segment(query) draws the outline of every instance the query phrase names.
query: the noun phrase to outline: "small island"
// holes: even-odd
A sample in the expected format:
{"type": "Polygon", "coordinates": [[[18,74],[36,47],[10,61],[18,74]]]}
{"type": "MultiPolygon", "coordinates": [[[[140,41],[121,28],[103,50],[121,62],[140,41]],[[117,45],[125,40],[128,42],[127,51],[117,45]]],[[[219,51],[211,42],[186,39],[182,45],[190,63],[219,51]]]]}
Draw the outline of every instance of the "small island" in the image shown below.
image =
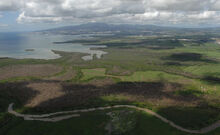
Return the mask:
{"type": "Polygon", "coordinates": [[[35,51],[35,49],[25,49],[26,52],[30,52],[35,51]]]}

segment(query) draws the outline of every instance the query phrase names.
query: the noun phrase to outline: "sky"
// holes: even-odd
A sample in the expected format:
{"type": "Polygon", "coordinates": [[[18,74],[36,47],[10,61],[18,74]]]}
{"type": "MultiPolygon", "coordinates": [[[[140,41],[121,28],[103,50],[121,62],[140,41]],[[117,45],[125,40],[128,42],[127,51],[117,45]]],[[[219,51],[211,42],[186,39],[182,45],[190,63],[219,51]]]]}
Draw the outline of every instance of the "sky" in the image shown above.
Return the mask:
{"type": "Polygon", "coordinates": [[[100,22],[118,24],[150,24],[166,26],[187,27],[220,27],[220,0],[0,0],[0,32],[5,31],[30,31],[44,29],[69,25],[75,25],[84,23],[95,22],[100,22]]]}

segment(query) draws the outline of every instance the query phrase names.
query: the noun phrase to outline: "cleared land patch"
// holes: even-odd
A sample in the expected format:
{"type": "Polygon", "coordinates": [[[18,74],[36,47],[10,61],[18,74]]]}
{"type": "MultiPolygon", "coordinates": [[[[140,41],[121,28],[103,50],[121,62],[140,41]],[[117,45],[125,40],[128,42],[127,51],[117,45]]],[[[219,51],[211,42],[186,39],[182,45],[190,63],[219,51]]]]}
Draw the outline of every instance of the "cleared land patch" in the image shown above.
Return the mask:
{"type": "Polygon", "coordinates": [[[189,66],[185,68],[184,67],[184,71],[193,73],[193,74],[201,76],[212,75],[210,76],[220,77],[220,66],[219,64],[217,65],[201,65],[189,66]]]}
{"type": "Polygon", "coordinates": [[[25,106],[30,107],[35,107],[41,103],[49,100],[52,99],[62,96],[65,94],[62,90],[62,85],[60,83],[54,82],[37,82],[35,83],[31,83],[27,85],[27,88],[29,88],[37,92],[38,94],[32,99],[28,101],[30,102],[27,102],[25,106]]]}
{"type": "Polygon", "coordinates": [[[0,69],[0,80],[11,79],[9,78],[24,77],[45,77],[49,76],[54,75],[62,71],[63,68],[62,67],[50,64],[40,64],[36,65],[19,65],[9,66],[1,68],[0,69]]]}
{"type": "Polygon", "coordinates": [[[113,66],[112,68],[107,70],[107,74],[113,75],[117,75],[124,76],[122,75],[126,76],[124,75],[130,75],[133,73],[131,71],[123,69],[118,66],[113,66]]]}
{"type": "Polygon", "coordinates": [[[55,76],[51,77],[48,78],[48,80],[63,81],[67,81],[73,79],[76,75],[77,74],[76,71],[75,72],[72,68],[68,68],[66,72],[60,75],[55,76]]]}

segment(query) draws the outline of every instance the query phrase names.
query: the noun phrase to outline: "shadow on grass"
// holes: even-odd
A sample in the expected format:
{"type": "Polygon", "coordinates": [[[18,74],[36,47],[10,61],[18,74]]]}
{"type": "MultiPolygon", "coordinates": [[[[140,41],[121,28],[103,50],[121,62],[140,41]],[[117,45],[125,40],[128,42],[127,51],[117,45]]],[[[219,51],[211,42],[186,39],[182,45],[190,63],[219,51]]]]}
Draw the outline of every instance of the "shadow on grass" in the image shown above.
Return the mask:
{"type": "Polygon", "coordinates": [[[16,107],[21,107],[38,94],[39,94],[38,92],[26,87],[27,83],[23,82],[19,82],[21,83],[0,83],[0,134],[3,135],[8,131],[14,126],[18,125],[18,124],[23,120],[19,118],[15,118],[15,117],[11,115],[6,113],[8,106],[11,103],[16,103],[16,107]]]}
{"type": "MultiPolygon", "coordinates": [[[[189,104],[192,102],[196,101],[199,103],[193,107],[188,107],[185,105],[161,106],[157,106],[157,112],[167,118],[179,125],[191,129],[199,129],[213,123],[218,119],[219,115],[219,108],[211,107],[205,99],[201,95],[201,93],[193,91],[187,92],[183,94],[176,95],[174,92],[179,90],[183,87],[179,84],[173,83],[166,84],[162,82],[137,82],[133,83],[129,82],[121,82],[115,84],[99,87],[93,85],[69,84],[63,84],[62,88],[65,93],[65,95],[56,98],[40,103],[37,107],[39,111],[44,110],[42,111],[61,110],[59,109],[65,110],[70,107],[73,107],[73,109],[80,108],[87,108],[105,106],[120,104],[129,104],[136,105],[142,107],[146,107],[150,108],[148,102],[144,102],[146,101],[155,100],[162,101],[162,99],[172,100],[180,103],[189,104]],[[112,95],[125,95],[133,99],[128,99],[120,100],[116,99],[110,100],[105,100],[99,97],[105,96],[109,96],[112,95]],[[195,95],[200,93],[200,96],[195,95]]],[[[156,107],[154,105],[153,104],[152,108],[156,107]]]]}
{"type": "MultiPolygon", "coordinates": [[[[145,101],[152,100],[162,101],[162,99],[173,100],[174,102],[178,102],[186,104],[197,100],[200,104],[196,107],[184,107],[180,105],[176,106],[157,106],[157,112],[167,118],[179,125],[189,128],[200,128],[212,122],[217,119],[218,115],[219,109],[213,108],[206,103],[202,97],[195,96],[193,92],[185,94],[175,95],[174,92],[180,90],[182,87],[182,85],[176,83],[160,82],[123,82],[102,86],[98,86],[90,84],[79,84],[67,83],[56,81],[40,81],[38,82],[57,83],[61,83],[61,89],[59,90],[65,93],[61,96],[39,102],[39,104],[32,110],[26,110],[29,111],[36,111],[42,113],[73,109],[80,108],[87,108],[105,106],[120,104],[133,104],[143,107],[141,104],[134,104],[137,103],[145,103],[145,101]],[[100,97],[111,95],[125,95],[133,99],[115,100],[105,100],[100,97]]],[[[35,90],[26,87],[27,83],[9,83],[7,84],[0,84],[0,91],[5,93],[0,96],[6,99],[1,105],[5,108],[9,103],[14,102],[19,105],[22,106],[37,95],[42,94],[35,90]]],[[[149,107],[146,102],[145,106],[149,107]]]]}
{"type": "Polygon", "coordinates": [[[164,50],[175,49],[175,47],[173,46],[149,46],[146,48],[153,50],[164,50]]]}
{"type": "Polygon", "coordinates": [[[173,122],[178,124],[186,128],[191,129],[200,129],[209,125],[212,124],[218,120],[219,113],[219,109],[214,109],[207,107],[180,107],[176,106],[178,107],[172,107],[162,108],[158,110],[158,113],[162,115],[168,119],[172,120],[173,122]]]}
{"type": "Polygon", "coordinates": [[[220,84],[220,78],[219,77],[211,76],[204,76],[206,77],[202,78],[202,80],[211,84],[220,84]]]}
{"type": "Polygon", "coordinates": [[[201,54],[197,53],[176,53],[172,54],[169,56],[163,59],[170,60],[172,60],[184,62],[191,61],[195,62],[199,62],[214,63],[218,63],[217,61],[206,58],[201,54]]]}
{"type": "Polygon", "coordinates": [[[32,89],[27,87],[27,84],[29,83],[23,82],[19,82],[17,83],[0,83],[0,112],[4,112],[10,103],[14,102],[18,106],[22,106],[37,95],[40,93],[32,89]]]}
{"type": "Polygon", "coordinates": [[[164,65],[169,66],[185,66],[181,63],[179,62],[175,62],[169,61],[171,62],[165,62],[164,65]]]}
{"type": "MultiPolygon", "coordinates": [[[[90,84],[78,84],[66,83],[62,83],[62,87],[61,91],[63,91],[64,95],[45,101],[41,102],[39,100],[39,104],[36,107],[38,111],[53,111],[62,109],[69,108],[70,106],[75,108],[100,106],[106,104],[108,104],[107,102],[103,102],[104,104],[103,104],[98,100],[100,97],[114,95],[124,95],[128,98],[125,101],[119,102],[118,103],[124,103],[126,104],[134,102],[144,102],[150,100],[154,100],[159,101],[163,99],[171,100],[176,102],[180,102],[189,103],[193,101],[198,101],[203,100],[197,96],[193,94],[183,95],[177,95],[173,92],[182,89],[182,85],[175,83],[152,82],[121,82],[119,83],[112,84],[101,86],[97,86],[90,84]]],[[[117,104],[117,102],[110,101],[113,102],[117,104]]]]}
{"type": "Polygon", "coordinates": [[[194,89],[189,89],[187,90],[182,90],[174,92],[175,94],[185,96],[191,96],[196,95],[200,96],[204,94],[202,91],[194,89]]]}

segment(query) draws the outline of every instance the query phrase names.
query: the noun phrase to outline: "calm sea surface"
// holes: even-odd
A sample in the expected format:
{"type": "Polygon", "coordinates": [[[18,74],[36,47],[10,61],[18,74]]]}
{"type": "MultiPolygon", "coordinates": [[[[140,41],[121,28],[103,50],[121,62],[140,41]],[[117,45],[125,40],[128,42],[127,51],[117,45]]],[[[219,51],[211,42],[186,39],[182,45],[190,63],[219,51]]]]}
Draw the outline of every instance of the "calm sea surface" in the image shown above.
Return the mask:
{"type": "MultiPolygon", "coordinates": [[[[93,58],[93,54],[97,56],[97,58],[101,58],[102,55],[106,54],[106,52],[98,50],[91,50],[91,48],[97,47],[99,46],[87,46],[80,44],[53,44],[53,42],[62,42],[77,39],[85,39],[92,38],[88,35],[53,35],[25,33],[0,33],[0,57],[6,57],[20,59],[26,58],[43,59],[55,59],[60,57],[59,55],[52,52],[52,50],[64,51],[67,52],[76,52],[87,53],[88,55],[83,57],[84,60],[90,60],[93,58]]],[[[104,47],[106,46],[102,46],[100,47],[104,47]]]]}

